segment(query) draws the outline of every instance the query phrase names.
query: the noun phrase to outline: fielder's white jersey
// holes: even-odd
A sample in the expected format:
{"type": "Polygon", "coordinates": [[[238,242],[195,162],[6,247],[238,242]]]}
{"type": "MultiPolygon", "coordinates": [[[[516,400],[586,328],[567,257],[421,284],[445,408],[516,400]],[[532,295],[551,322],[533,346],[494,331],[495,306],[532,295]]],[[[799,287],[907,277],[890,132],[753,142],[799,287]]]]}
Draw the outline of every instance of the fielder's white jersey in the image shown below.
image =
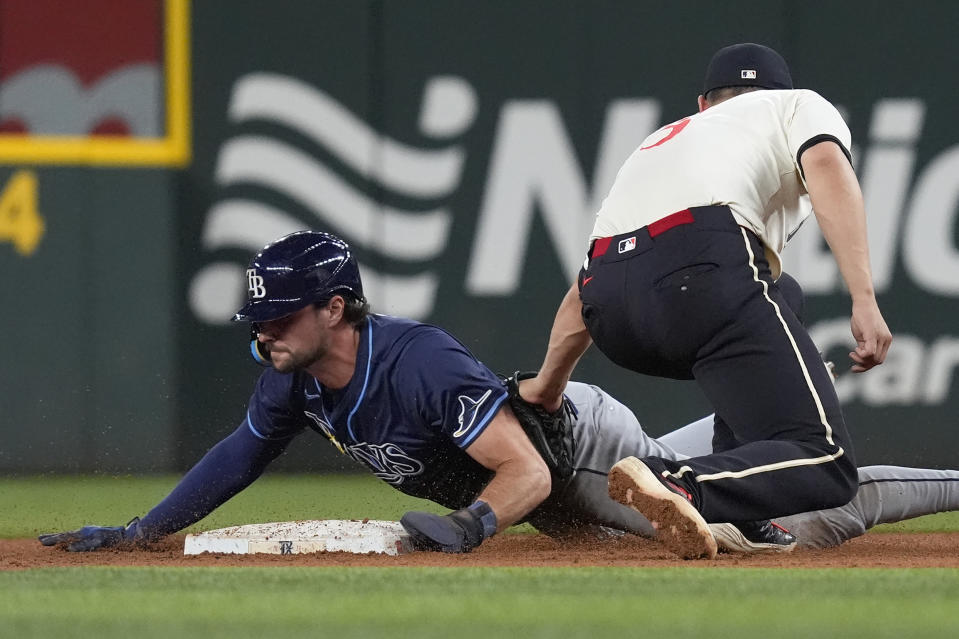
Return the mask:
{"type": "Polygon", "coordinates": [[[774,277],[780,275],[780,251],[812,210],[798,159],[801,152],[820,139],[833,139],[841,144],[848,158],[851,141],[850,131],[833,105],[811,90],[760,90],[736,96],[698,113],[668,125],[648,136],[621,168],[599,211],[590,239],[608,237],[632,231],[680,210],[695,206],[728,205],[739,224],[753,231],[764,243],[774,277]]]}

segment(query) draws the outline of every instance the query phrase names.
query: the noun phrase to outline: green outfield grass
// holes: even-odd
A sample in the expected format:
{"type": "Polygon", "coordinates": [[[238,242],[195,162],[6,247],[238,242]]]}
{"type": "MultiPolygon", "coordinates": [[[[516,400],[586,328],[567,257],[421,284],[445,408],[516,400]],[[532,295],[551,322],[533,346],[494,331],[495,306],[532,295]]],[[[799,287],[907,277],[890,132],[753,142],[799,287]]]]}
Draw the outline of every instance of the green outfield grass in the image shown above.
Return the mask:
{"type": "MultiPolygon", "coordinates": [[[[0,572],[0,637],[70,637],[121,638],[220,637],[235,639],[258,637],[413,637],[417,638],[572,637],[764,637],[959,637],[959,570],[951,569],[746,569],[692,561],[669,568],[309,568],[290,566],[263,568],[121,568],[101,567],[42,569],[0,572]]],[[[145,512],[172,488],[178,477],[51,477],[0,479],[0,537],[22,537],[94,523],[116,525],[145,512]]],[[[437,506],[403,495],[368,476],[277,476],[266,476],[197,526],[203,529],[250,522],[314,518],[361,518],[396,519],[411,507],[442,512],[437,506]]],[[[959,530],[959,516],[942,514],[879,529],[915,531],[959,530]]]]}
{"type": "MultiPolygon", "coordinates": [[[[55,476],[0,479],[0,537],[9,538],[25,537],[52,530],[71,529],[87,524],[120,525],[135,516],[141,516],[168,494],[181,477],[175,475],[138,477],[86,476],[55,476]]],[[[409,509],[445,512],[430,502],[404,495],[370,475],[316,475],[306,476],[277,474],[264,476],[201,522],[187,530],[208,529],[247,523],[304,519],[338,519],[363,518],[396,520],[409,509]]]]}
{"type": "Polygon", "coordinates": [[[0,573],[0,625],[4,637],[122,637],[127,638],[216,637],[235,639],[258,637],[388,637],[395,638],[588,637],[810,637],[877,638],[886,637],[950,637],[959,634],[959,570],[814,570],[788,571],[682,566],[675,569],[549,568],[394,569],[388,568],[73,568],[0,573]]]}

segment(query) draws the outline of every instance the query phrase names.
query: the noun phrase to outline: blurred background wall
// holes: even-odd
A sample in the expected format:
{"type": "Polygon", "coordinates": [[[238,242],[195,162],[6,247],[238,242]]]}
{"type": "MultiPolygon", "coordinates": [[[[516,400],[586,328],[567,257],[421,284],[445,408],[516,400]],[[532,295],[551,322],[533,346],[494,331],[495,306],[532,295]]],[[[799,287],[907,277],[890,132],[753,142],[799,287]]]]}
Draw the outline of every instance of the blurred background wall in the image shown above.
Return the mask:
{"type": "MultiPolygon", "coordinates": [[[[805,286],[812,335],[842,372],[838,383],[861,463],[959,466],[955,367],[959,359],[959,255],[955,219],[959,209],[959,124],[955,119],[958,3],[843,2],[466,1],[170,0],[0,0],[0,328],[5,339],[0,377],[0,472],[74,471],[141,472],[185,468],[240,422],[258,369],[247,354],[247,328],[227,321],[245,296],[244,268],[251,255],[276,236],[307,227],[341,234],[356,249],[374,311],[420,318],[449,329],[496,371],[534,368],[541,360],[554,310],[581,262],[592,217],[622,161],[649,132],[694,111],[705,65],[717,48],[738,41],[757,41],[778,49],[790,63],[796,86],[815,89],[840,107],[853,133],[855,163],[867,202],[873,265],[880,303],[896,338],[886,364],[862,377],[846,373],[851,340],[843,286],[813,219],[807,222],[786,251],[786,268],[805,286]]],[[[633,408],[651,434],[660,434],[709,412],[695,384],[644,378],[617,368],[594,351],[579,365],[575,378],[600,384],[633,408]]],[[[306,433],[277,464],[288,471],[353,468],[326,441],[306,433]]]]}

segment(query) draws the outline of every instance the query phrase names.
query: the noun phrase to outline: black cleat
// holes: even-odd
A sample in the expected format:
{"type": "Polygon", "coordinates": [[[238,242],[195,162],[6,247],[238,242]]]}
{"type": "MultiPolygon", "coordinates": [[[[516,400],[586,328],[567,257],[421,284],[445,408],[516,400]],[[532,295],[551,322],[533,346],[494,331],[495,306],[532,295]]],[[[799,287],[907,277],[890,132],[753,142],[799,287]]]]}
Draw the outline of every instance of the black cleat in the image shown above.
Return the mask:
{"type": "Polygon", "coordinates": [[[708,524],[721,552],[728,552],[752,554],[761,553],[786,553],[791,551],[796,547],[797,541],[796,537],[783,527],[768,520],[763,521],[728,523],[708,524]]]}

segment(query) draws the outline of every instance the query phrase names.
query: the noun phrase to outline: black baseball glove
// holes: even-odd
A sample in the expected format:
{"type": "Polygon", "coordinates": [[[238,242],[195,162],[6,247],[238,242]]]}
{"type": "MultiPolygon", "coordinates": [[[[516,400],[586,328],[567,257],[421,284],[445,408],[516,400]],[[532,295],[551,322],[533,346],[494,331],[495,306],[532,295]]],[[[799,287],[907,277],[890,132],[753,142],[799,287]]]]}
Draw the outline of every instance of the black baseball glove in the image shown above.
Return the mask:
{"type": "Polygon", "coordinates": [[[503,378],[507,388],[510,407],[535,448],[543,458],[552,475],[554,486],[564,483],[572,477],[574,471],[573,456],[575,444],[572,431],[572,425],[576,415],[576,408],[564,394],[562,406],[554,413],[549,412],[540,405],[529,403],[520,396],[518,384],[520,380],[536,377],[536,372],[515,372],[512,376],[503,378]]]}

